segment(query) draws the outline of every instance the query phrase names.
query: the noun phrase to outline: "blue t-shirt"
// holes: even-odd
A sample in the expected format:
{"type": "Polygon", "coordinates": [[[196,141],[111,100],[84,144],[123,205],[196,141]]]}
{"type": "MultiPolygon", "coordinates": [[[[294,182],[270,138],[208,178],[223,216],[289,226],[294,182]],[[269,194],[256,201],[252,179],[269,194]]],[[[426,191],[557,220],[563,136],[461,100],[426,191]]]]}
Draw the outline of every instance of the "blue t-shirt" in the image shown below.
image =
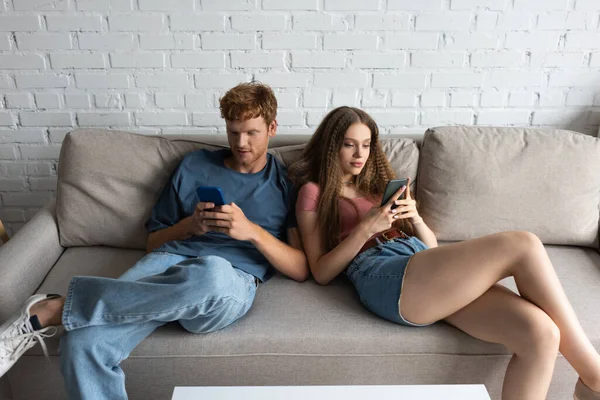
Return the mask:
{"type": "MultiPolygon", "coordinates": [[[[224,159],[231,155],[231,150],[226,149],[215,151],[199,150],[187,154],[176,169],[163,189],[159,198],[146,225],[149,233],[172,226],[192,214],[199,200],[195,190],[200,186],[215,186],[221,189],[226,203],[234,203],[241,208],[248,220],[257,224],[280,240],[286,241],[288,228],[297,226],[294,212],[295,194],[292,184],[288,177],[286,168],[272,155],[268,154],[265,168],[256,173],[240,173],[225,166],[224,159]]],[[[155,250],[196,257],[213,255],[225,258],[235,267],[251,274],[263,281],[271,277],[274,271],[265,256],[249,241],[239,241],[221,233],[209,232],[200,236],[193,236],[184,240],[167,242],[155,250]]]]}

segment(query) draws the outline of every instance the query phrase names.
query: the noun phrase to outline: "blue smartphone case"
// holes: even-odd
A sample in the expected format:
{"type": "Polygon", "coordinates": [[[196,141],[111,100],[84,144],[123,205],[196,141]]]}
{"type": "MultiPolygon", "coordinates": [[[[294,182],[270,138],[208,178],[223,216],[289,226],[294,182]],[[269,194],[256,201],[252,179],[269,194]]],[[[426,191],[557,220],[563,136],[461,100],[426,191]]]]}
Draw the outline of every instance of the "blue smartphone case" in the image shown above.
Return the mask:
{"type": "Polygon", "coordinates": [[[200,202],[210,202],[215,204],[215,206],[220,206],[226,204],[221,189],[217,187],[203,186],[199,186],[196,191],[198,198],[200,202]]]}

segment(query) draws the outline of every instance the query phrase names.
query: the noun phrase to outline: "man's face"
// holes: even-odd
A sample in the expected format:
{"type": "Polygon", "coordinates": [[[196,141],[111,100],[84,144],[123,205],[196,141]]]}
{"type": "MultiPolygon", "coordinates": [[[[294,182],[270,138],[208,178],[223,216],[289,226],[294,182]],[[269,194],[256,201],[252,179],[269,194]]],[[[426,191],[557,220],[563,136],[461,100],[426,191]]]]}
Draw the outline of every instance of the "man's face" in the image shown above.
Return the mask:
{"type": "Polygon", "coordinates": [[[275,136],[277,124],[274,121],[268,126],[261,115],[260,117],[249,119],[244,121],[238,120],[226,120],[226,125],[228,140],[236,166],[246,169],[251,167],[265,159],[267,151],[269,138],[275,136]]]}

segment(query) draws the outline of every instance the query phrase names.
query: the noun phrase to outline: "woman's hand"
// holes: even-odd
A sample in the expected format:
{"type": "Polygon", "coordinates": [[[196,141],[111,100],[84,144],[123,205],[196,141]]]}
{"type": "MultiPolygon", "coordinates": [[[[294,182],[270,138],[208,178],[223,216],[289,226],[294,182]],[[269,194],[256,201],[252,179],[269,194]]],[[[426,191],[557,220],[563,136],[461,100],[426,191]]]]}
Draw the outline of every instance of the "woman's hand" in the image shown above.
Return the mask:
{"type": "Polygon", "coordinates": [[[411,224],[414,225],[424,222],[422,218],[419,214],[416,207],[416,202],[411,196],[410,188],[408,185],[406,188],[406,194],[404,199],[396,200],[395,203],[398,207],[394,210],[399,213],[394,217],[397,219],[408,219],[411,224]]]}
{"type": "Polygon", "coordinates": [[[399,207],[392,209],[395,203],[395,199],[399,198],[400,196],[407,188],[403,186],[396,192],[386,204],[380,207],[373,207],[364,217],[360,224],[368,235],[370,237],[376,234],[390,229],[392,225],[399,217],[399,207]]]}

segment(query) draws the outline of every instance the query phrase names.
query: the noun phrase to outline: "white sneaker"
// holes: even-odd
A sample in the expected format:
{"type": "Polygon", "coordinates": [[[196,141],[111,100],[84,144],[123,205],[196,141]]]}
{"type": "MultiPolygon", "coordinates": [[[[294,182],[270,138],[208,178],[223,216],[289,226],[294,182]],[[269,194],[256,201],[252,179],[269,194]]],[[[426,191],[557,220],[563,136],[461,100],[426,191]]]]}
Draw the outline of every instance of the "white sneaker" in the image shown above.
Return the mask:
{"type": "Polygon", "coordinates": [[[48,357],[48,351],[43,339],[55,335],[57,331],[57,327],[47,327],[39,330],[35,330],[30,320],[31,315],[29,311],[33,305],[43,300],[57,297],[57,295],[36,294],[30,297],[21,308],[21,309],[11,316],[5,323],[0,326],[0,378],[4,375],[16,362],[25,352],[39,342],[46,357],[48,357]]]}

